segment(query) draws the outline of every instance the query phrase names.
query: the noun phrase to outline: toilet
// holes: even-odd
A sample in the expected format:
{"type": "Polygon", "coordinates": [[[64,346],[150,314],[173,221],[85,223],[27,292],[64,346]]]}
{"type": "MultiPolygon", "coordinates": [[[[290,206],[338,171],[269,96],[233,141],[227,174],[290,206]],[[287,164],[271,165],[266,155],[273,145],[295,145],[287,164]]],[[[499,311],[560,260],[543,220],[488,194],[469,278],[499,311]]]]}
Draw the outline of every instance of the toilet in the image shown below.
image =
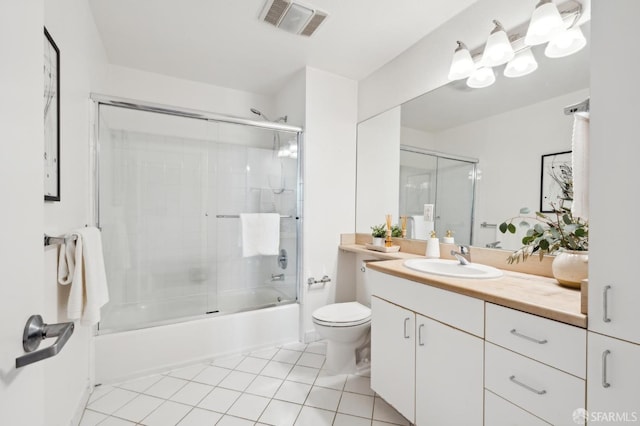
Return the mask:
{"type": "Polygon", "coordinates": [[[366,342],[369,335],[371,320],[371,309],[356,301],[352,302],[336,303],[319,308],[313,312],[312,317],[317,333],[327,341],[327,350],[325,368],[333,373],[352,373],[356,371],[356,350],[366,342]]]}

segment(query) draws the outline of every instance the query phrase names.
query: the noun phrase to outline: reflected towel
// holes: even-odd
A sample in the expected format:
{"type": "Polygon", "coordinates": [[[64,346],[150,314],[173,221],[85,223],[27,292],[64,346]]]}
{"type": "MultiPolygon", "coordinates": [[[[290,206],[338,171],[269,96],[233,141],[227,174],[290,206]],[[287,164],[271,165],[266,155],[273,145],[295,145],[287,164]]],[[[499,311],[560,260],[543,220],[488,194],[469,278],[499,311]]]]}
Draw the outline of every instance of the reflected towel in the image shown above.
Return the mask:
{"type": "Polygon", "coordinates": [[[76,241],[68,240],[60,247],[58,263],[58,282],[63,285],[71,285],[67,309],[67,315],[69,319],[74,320],[81,319],[82,324],[91,325],[100,321],[100,308],[109,301],[108,290],[105,271],[100,231],[95,226],[76,230],[70,234],[76,236],[76,241]]]}
{"type": "Polygon", "coordinates": [[[243,257],[248,257],[260,255],[277,255],[279,250],[280,238],[280,215],[276,213],[244,213],[240,215],[242,234],[242,243],[243,257]]]}
{"type": "Polygon", "coordinates": [[[574,122],[572,142],[573,190],[572,215],[582,218],[588,219],[589,213],[589,170],[588,166],[589,156],[589,113],[576,113],[574,116],[574,122]]]}

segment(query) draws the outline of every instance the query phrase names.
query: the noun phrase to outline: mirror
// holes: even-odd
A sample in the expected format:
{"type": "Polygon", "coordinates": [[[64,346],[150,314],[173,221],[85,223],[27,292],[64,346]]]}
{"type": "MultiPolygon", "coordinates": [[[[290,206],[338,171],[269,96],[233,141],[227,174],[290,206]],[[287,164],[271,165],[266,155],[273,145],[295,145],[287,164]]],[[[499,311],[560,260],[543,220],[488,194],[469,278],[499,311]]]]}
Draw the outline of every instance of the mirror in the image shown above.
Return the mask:
{"type": "MultiPolygon", "coordinates": [[[[531,48],[539,66],[534,73],[518,78],[503,77],[504,66],[495,68],[496,84],[483,89],[470,89],[464,80],[452,82],[365,121],[358,125],[356,232],[369,233],[371,225],[383,223],[385,213],[393,213],[395,223],[399,214],[404,214],[399,186],[395,191],[378,191],[382,182],[388,186],[399,185],[401,154],[390,155],[392,149],[399,151],[401,145],[456,158],[478,159],[477,170],[473,176],[476,186],[475,201],[439,209],[436,201],[436,217],[440,211],[441,221],[454,225],[460,222],[459,218],[444,217],[447,210],[473,217],[470,230],[454,229],[456,242],[465,243],[461,235],[472,234],[471,245],[484,247],[493,243],[497,247],[511,250],[520,247],[521,235],[503,235],[494,226],[518,214],[521,208],[527,207],[533,212],[540,210],[542,156],[571,150],[573,116],[564,114],[564,107],[584,101],[589,95],[589,22],[581,26],[588,43],[584,49],[568,57],[553,59],[544,56],[544,45],[531,48]],[[362,164],[377,155],[381,162],[374,167],[362,164]]],[[[429,159],[425,159],[424,168],[428,166],[429,159]]]]}

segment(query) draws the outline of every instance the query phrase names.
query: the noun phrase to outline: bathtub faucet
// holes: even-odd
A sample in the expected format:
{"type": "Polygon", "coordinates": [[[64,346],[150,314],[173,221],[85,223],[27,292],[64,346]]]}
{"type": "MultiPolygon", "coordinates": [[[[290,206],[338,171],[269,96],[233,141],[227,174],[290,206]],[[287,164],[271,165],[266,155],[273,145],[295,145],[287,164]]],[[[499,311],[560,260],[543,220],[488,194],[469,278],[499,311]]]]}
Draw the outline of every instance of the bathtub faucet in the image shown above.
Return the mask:
{"type": "Polygon", "coordinates": [[[284,273],[280,273],[282,274],[271,274],[271,281],[283,281],[285,280],[285,276],[284,273]]]}

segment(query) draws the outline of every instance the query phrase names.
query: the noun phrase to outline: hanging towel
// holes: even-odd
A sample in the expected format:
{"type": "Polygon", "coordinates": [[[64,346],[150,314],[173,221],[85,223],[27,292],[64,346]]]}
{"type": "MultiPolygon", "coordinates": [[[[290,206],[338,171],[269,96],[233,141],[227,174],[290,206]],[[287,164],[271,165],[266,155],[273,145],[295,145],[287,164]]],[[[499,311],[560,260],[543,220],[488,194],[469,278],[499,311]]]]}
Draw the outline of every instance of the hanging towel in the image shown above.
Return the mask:
{"type": "Polygon", "coordinates": [[[576,113],[574,116],[574,122],[572,142],[573,189],[574,195],[572,205],[572,215],[588,220],[589,212],[589,169],[588,165],[589,159],[589,113],[576,113]]]}
{"type": "Polygon", "coordinates": [[[71,285],[67,309],[68,318],[74,320],[80,319],[83,324],[92,325],[100,321],[100,308],[109,301],[108,290],[105,271],[100,231],[94,227],[88,227],[73,231],[70,235],[76,236],[76,240],[66,239],[60,248],[58,263],[58,282],[63,285],[71,285]]]}
{"type": "Polygon", "coordinates": [[[260,255],[278,255],[280,240],[280,215],[276,213],[245,213],[240,215],[242,234],[242,243],[243,257],[248,257],[260,255]]]}

